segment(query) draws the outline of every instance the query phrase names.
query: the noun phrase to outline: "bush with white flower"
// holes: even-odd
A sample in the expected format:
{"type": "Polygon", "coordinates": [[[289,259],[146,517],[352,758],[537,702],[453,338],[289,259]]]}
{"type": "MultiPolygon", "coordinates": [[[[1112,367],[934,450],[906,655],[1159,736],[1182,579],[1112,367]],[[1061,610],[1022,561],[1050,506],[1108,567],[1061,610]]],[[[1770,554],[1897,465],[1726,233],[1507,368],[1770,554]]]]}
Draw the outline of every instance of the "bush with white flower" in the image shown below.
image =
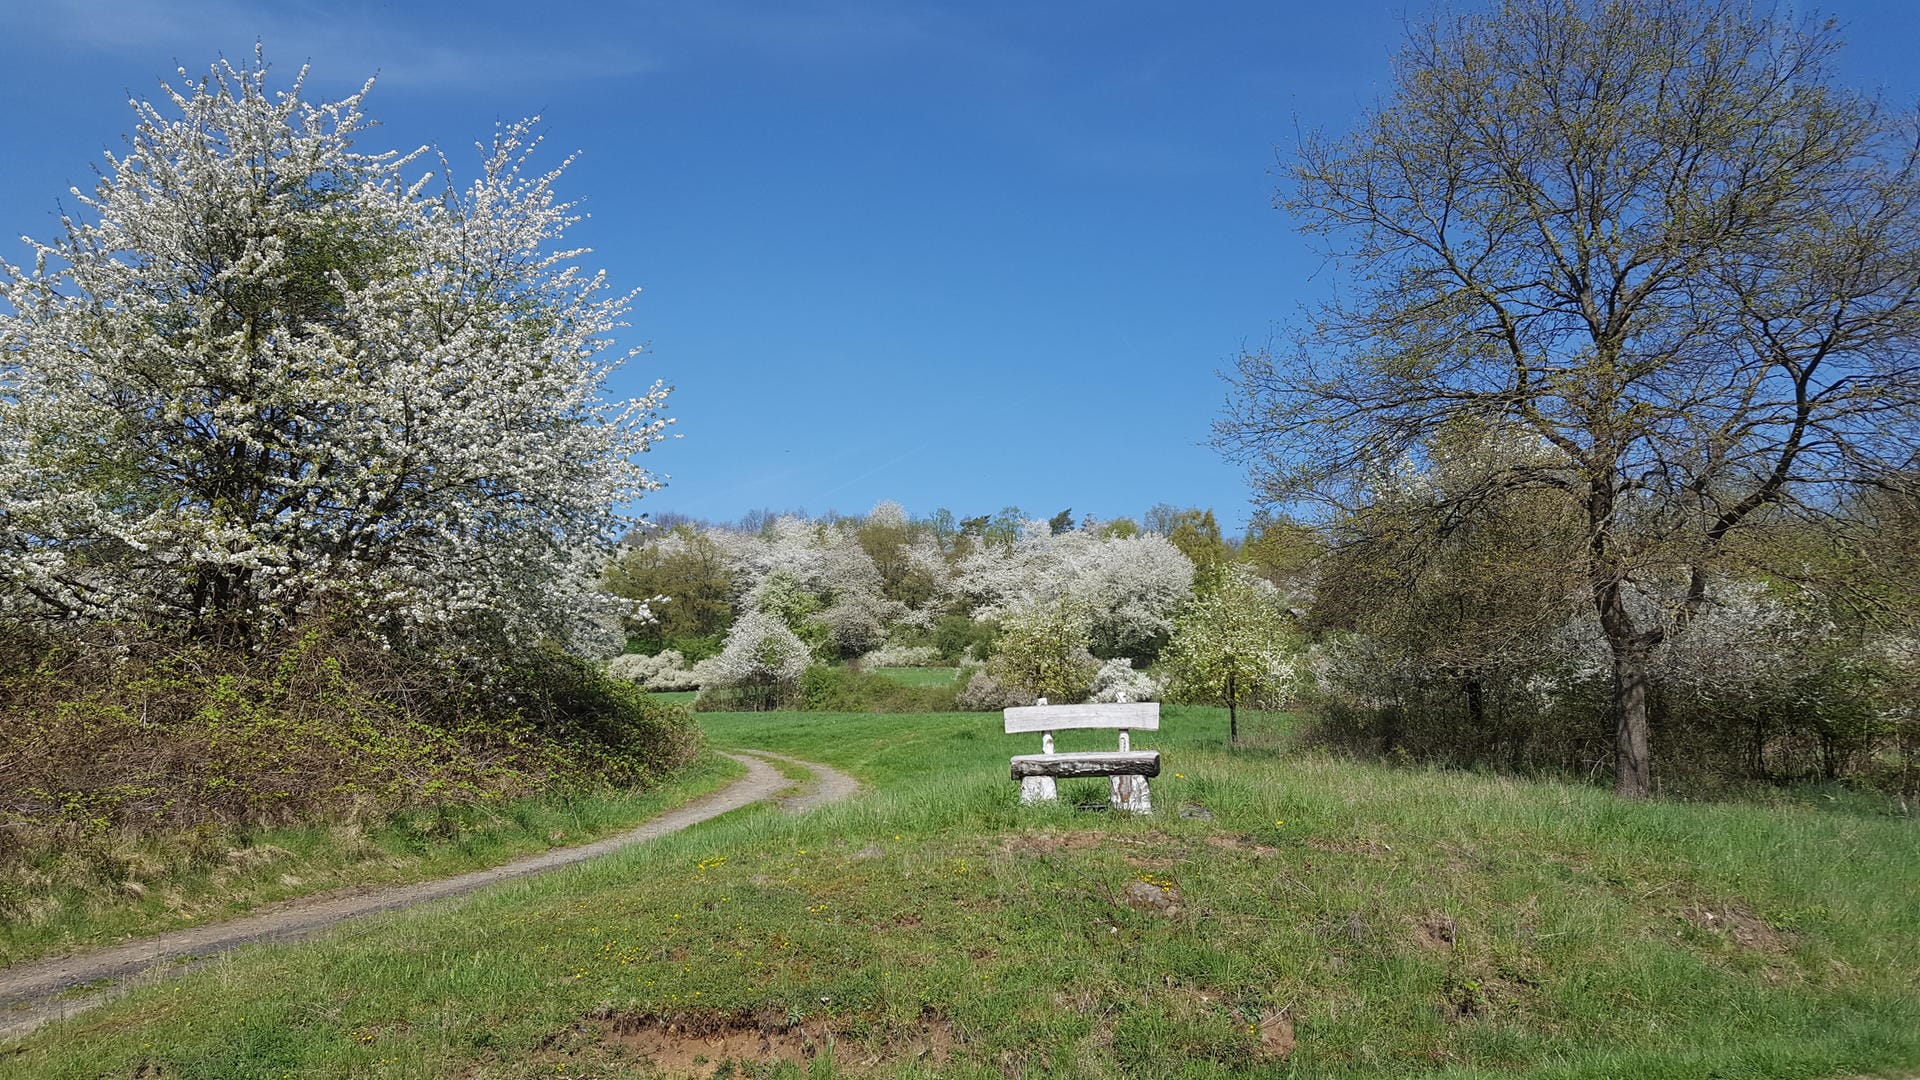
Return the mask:
{"type": "Polygon", "coordinates": [[[764,612],[750,610],[738,619],[729,631],[723,652],[698,666],[702,681],[701,704],[705,707],[736,707],[758,710],[783,708],[792,703],[812,656],[807,646],[782,620],[764,612]]]}
{"type": "Polygon", "coordinates": [[[1135,668],[1129,659],[1116,658],[1104,662],[1094,676],[1090,690],[1089,701],[1101,703],[1160,701],[1164,692],[1162,685],[1147,672],[1135,668]]]}
{"type": "Polygon", "coordinates": [[[930,646],[916,646],[887,643],[860,658],[861,665],[867,669],[882,668],[910,668],[943,666],[943,662],[935,648],[930,646]]]}
{"type": "Polygon", "coordinates": [[[136,109],[137,127],[51,241],[31,242],[31,262],[0,267],[0,602],[8,614],[54,623],[133,619],[187,626],[205,637],[248,639],[323,612],[351,611],[390,638],[509,652],[554,639],[597,650],[616,609],[595,586],[600,555],[622,525],[614,509],[658,485],[636,459],[662,437],[662,387],[630,400],[608,400],[605,383],[629,356],[610,344],[629,304],[562,242],[577,213],[555,190],[563,168],[531,169],[537,139],[529,122],[500,127],[470,180],[459,182],[444,157],[363,151],[365,89],[336,102],[307,101],[303,74],[276,92],[261,61],[218,66],[136,109]]]}

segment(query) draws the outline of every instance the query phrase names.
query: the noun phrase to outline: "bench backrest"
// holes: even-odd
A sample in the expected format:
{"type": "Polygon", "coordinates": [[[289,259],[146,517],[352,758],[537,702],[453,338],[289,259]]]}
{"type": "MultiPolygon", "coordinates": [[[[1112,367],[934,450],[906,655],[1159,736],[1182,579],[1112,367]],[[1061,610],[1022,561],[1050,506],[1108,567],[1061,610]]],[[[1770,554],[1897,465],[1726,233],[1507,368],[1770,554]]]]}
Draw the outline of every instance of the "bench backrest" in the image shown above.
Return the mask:
{"type": "Polygon", "coordinates": [[[1046,705],[1006,708],[1003,713],[1006,734],[1079,729],[1157,730],[1159,726],[1159,702],[1140,703],[1106,703],[1071,705],[1046,705]]]}

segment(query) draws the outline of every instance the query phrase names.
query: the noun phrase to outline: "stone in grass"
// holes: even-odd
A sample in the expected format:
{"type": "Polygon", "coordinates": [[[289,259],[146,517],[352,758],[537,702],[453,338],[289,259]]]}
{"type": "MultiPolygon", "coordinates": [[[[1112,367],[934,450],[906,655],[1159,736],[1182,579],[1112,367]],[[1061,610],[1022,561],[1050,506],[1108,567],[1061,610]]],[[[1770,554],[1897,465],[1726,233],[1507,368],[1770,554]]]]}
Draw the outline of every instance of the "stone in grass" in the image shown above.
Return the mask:
{"type": "Polygon", "coordinates": [[[1180,818],[1190,820],[1213,821],[1216,816],[1204,806],[1193,803],[1185,803],[1180,806],[1178,813],[1180,818]]]}
{"type": "Polygon", "coordinates": [[[1178,892],[1174,888],[1136,879],[1127,883],[1120,901],[1127,906],[1140,910],[1169,916],[1178,914],[1180,909],[1178,892]]]}
{"type": "Polygon", "coordinates": [[[869,860],[883,857],[885,853],[884,849],[878,844],[869,844],[853,854],[853,858],[857,860],[869,860]]]}

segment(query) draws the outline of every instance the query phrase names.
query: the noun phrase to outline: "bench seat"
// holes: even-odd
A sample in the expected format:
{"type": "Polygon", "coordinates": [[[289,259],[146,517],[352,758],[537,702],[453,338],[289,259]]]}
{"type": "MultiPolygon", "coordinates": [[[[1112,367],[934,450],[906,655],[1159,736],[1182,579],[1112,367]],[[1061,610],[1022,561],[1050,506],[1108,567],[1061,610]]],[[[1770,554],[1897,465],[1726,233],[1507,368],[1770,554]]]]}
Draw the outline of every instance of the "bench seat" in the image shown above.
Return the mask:
{"type": "Polygon", "coordinates": [[[1018,780],[1030,777],[1103,777],[1133,775],[1156,777],[1160,772],[1160,754],[1156,751],[1110,751],[1023,755],[1014,756],[1011,760],[1011,778],[1018,780]]]}

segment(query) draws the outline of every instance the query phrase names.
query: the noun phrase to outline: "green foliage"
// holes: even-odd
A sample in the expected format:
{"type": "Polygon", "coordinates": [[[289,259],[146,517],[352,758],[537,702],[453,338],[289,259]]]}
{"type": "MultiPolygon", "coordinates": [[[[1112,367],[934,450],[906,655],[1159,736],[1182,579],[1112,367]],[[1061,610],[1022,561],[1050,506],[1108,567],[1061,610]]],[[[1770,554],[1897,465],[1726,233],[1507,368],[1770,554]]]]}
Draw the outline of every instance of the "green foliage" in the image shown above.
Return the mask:
{"type": "Polygon", "coordinates": [[[1309,526],[1284,517],[1262,512],[1255,517],[1240,548],[1239,558],[1261,576],[1284,590],[1313,580],[1314,572],[1326,554],[1328,544],[1322,533],[1309,526]]]}
{"type": "Polygon", "coordinates": [[[1201,571],[1232,558],[1232,551],[1223,538],[1212,509],[1189,508],[1183,509],[1162,502],[1150,508],[1145,516],[1145,530],[1167,537],[1201,571]]]}
{"type": "Polygon", "coordinates": [[[965,657],[970,649],[976,657],[983,660],[991,657],[996,649],[1000,633],[1000,626],[998,622],[976,620],[964,615],[945,615],[934,626],[932,643],[943,659],[956,662],[965,657]]]}
{"type": "Polygon", "coordinates": [[[817,665],[808,669],[801,679],[801,708],[810,712],[873,713],[953,712],[956,690],[950,677],[943,685],[916,685],[876,672],[862,672],[849,667],[817,665]]]}
{"type": "Polygon", "coordinates": [[[0,825],[46,844],[59,838],[305,820],[423,805],[517,796],[593,783],[632,784],[655,779],[692,759],[700,742],[684,711],[649,701],[637,690],[557,651],[527,657],[503,669],[478,672],[389,650],[319,621],[246,650],[175,639],[135,626],[98,628],[89,638],[11,639],[0,652],[0,758],[10,780],[0,791],[0,825]]]}
{"type": "Polygon", "coordinates": [[[732,603],[733,583],[727,572],[724,554],[709,535],[688,525],[680,525],[667,537],[624,548],[607,566],[603,576],[606,588],[616,596],[638,600],[666,599],[649,605],[651,620],[629,622],[629,650],[653,654],[673,647],[694,661],[716,654],[734,617],[732,603]]]}
{"type": "Polygon", "coordinates": [[[986,663],[986,671],[1004,687],[1060,704],[1085,701],[1100,663],[1089,653],[1090,617],[1079,606],[1065,602],[1029,606],[1009,613],[1001,619],[1001,631],[994,654],[986,663]]]}

